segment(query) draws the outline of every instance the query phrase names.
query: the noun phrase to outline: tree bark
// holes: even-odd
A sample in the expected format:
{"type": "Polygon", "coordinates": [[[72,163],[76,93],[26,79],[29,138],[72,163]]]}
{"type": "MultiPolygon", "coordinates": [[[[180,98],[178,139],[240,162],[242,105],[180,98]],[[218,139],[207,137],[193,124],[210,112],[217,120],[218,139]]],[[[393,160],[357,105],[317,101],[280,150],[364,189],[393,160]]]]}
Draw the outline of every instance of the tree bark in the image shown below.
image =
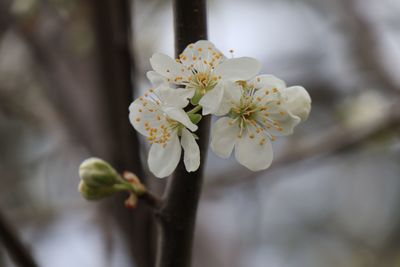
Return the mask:
{"type": "MultiPolygon", "coordinates": [[[[202,186],[204,165],[207,153],[209,133],[210,116],[205,116],[199,124],[199,129],[196,133],[199,137],[198,141],[201,155],[201,163],[199,168],[196,172],[188,173],[186,170],[182,159],[180,162],[172,178],[171,177],[166,189],[163,205],[157,214],[159,234],[157,260],[156,267],[189,267],[191,264],[191,253],[197,208],[202,186]]],[[[176,0],[173,2],[174,8],[174,16],[176,57],[180,54],[186,46],[199,40],[207,39],[206,4],[206,0],[194,0],[190,1],[182,0],[176,0]]]]}
{"type": "Polygon", "coordinates": [[[2,213],[0,213],[0,240],[9,253],[14,262],[17,266],[24,267],[38,267],[32,256],[25,246],[19,238],[17,234],[11,226],[6,220],[2,213]]]}
{"type": "MultiPolygon", "coordinates": [[[[132,76],[135,68],[132,55],[131,28],[131,6],[129,0],[91,0],[98,46],[98,52],[101,80],[101,89],[105,97],[103,105],[107,114],[105,118],[108,124],[110,146],[108,150],[110,152],[105,158],[119,171],[128,170],[134,172],[145,184],[146,180],[140,158],[140,149],[137,134],[131,126],[128,119],[128,106],[133,101],[135,89],[132,82],[132,76]]],[[[146,208],[146,203],[139,202],[137,207],[133,210],[126,210],[122,204],[127,195],[121,195],[114,198],[105,208],[111,210],[127,241],[137,266],[144,267],[153,266],[155,257],[153,253],[153,217],[150,209],[146,208]]]]}

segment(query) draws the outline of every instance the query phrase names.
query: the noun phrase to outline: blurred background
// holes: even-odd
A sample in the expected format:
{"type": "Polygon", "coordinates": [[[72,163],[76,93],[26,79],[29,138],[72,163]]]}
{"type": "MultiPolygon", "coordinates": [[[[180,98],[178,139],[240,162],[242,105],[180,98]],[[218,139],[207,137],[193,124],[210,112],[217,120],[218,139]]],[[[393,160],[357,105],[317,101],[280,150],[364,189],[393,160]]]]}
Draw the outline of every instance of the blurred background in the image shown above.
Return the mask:
{"type": "MultiPolygon", "coordinates": [[[[235,56],[252,56],[262,61],[264,73],[273,74],[285,80],[288,85],[302,85],[309,91],[313,101],[313,109],[307,122],[300,125],[292,136],[278,139],[274,144],[275,157],[272,168],[252,174],[233,160],[222,160],[209,152],[206,170],[206,178],[199,208],[193,255],[194,267],[399,267],[400,261],[400,0],[234,0],[208,0],[209,39],[225,54],[232,48],[235,56]]],[[[124,211],[120,198],[88,204],[77,192],[79,163],[88,156],[97,156],[107,159],[120,169],[129,169],[142,174],[149,171],[140,167],[136,153],[146,160],[146,149],[137,150],[138,144],[130,140],[136,136],[128,120],[128,106],[132,98],[132,89],[138,94],[149,86],[144,74],[150,69],[149,58],[154,52],[174,53],[172,7],[170,1],[150,0],[123,1],[67,0],[0,0],[0,211],[18,232],[42,267],[66,267],[75,266],[98,267],[151,266],[154,256],[154,231],[149,214],[141,207],[133,211],[124,211]],[[132,33],[130,44],[124,38],[126,33],[132,33]]],[[[155,193],[161,194],[166,181],[149,176],[146,181],[155,193]]],[[[0,250],[0,266],[15,266],[1,245],[0,250]]]]}

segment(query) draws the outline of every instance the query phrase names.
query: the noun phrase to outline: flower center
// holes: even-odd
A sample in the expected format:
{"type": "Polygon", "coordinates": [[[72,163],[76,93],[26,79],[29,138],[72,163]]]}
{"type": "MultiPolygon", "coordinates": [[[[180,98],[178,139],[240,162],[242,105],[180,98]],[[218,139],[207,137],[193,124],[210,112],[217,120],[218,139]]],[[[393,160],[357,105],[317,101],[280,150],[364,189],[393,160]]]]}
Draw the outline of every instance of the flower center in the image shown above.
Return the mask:
{"type": "Polygon", "coordinates": [[[216,86],[217,83],[220,78],[216,76],[212,76],[210,72],[198,72],[189,77],[189,82],[190,80],[189,87],[199,89],[202,94],[203,94],[212,89],[216,86]]]}
{"type": "MultiPolygon", "coordinates": [[[[171,136],[171,133],[175,131],[179,131],[182,125],[178,122],[167,117],[165,117],[163,123],[159,124],[152,125],[147,121],[144,122],[145,129],[148,133],[148,137],[145,139],[151,144],[160,144],[164,147],[166,146],[171,136]]],[[[156,120],[161,121],[162,119],[160,115],[156,115],[156,120]]]]}
{"type": "MultiPolygon", "coordinates": [[[[250,96],[244,96],[241,101],[239,105],[231,109],[230,114],[238,124],[240,129],[240,131],[237,137],[241,138],[244,131],[254,132],[253,130],[258,133],[262,131],[263,129],[257,125],[256,114],[259,110],[258,105],[254,104],[250,96]]],[[[254,134],[250,133],[250,138],[254,138],[254,134]]]]}
{"type": "Polygon", "coordinates": [[[231,115],[235,118],[239,117],[245,120],[253,120],[254,115],[259,109],[257,105],[253,103],[252,98],[248,96],[244,96],[240,102],[241,103],[237,106],[232,108],[231,111],[231,115]]]}

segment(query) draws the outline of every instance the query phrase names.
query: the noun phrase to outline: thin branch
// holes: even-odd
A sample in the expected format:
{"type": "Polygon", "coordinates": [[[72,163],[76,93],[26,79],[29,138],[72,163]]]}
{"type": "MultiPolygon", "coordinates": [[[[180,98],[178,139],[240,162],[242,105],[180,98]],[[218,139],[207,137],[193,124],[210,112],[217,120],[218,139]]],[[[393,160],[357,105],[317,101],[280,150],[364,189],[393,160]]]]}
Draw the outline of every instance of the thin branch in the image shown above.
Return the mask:
{"type": "Polygon", "coordinates": [[[34,259],[28,250],[23,243],[19,238],[17,234],[11,226],[7,221],[3,214],[0,211],[0,239],[3,244],[9,253],[11,257],[18,266],[25,267],[38,267],[34,259]]]}
{"type": "Polygon", "coordinates": [[[162,205],[162,200],[157,196],[153,194],[148,191],[146,191],[146,192],[138,197],[147,205],[154,210],[158,210],[162,205]]]}
{"type": "MultiPolygon", "coordinates": [[[[191,255],[195,222],[197,208],[202,186],[205,157],[207,153],[208,145],[210,121],[210,115],[203,118],[199,125],[198,133],[201,158],[201,163],[199,169],[195,172],[187,173],[182,159],[175,172],[168,183],[165,195],[165,200],[157,215],[160,234],[158,242],[158,250],[156,264],[157,267],[189,267],[191,264],[191,255]]],[[[186,46],[201,39],[207,39],[206,6],[206,0],[177,0],[173,1],[174,11],[176,57],[180,54],[186,46]]]]}
{"type": "MultiPolygon", "coordinates": [[[[376,27],[371,19],[362,11],[364,9],[360,6],[365,4],[362,0],[360,4],[355,0],[341,0],[340,2],[342,9],[342,13],[344,16],[344,28],[350,32],[346,35],[350,38],[352,46],[352,52],[355,56],[356,63],[366,72],[369,80],[372,76],[375,80],[376,84],[380,86],[380,89],[385,90],[390,93],[400,94],[400,85],[393,75],[389,72],[381,54],[380,47],[382,38],[380,37],[376,27]]],[[[371,83],[367,79],[366,82],[371,83]]]]}

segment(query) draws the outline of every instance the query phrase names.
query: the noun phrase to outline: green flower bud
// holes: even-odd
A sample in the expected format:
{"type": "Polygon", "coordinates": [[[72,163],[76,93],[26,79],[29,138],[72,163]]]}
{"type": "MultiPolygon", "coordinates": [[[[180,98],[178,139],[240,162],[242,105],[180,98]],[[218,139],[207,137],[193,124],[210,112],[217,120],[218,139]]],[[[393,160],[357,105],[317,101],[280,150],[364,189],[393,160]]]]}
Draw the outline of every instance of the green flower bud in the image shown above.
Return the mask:
{"type": "Polygon", "coordinates": [[[87,184],[84,180],[81,180],[79,184],[78,190],[83,197],[88,200],[96,200],[101,199],[105,197],[111,196],[113,194],[118,191],[112,187],[92,187],[87,184]]]}
{"type": "Polygon", "coordinates": [[[79,169],[79,174],[81,178],[86,184],[87,186],[92,187],[110,187],[119,181],[118,179],[121,179],[119,175],[113,167],[105,161],[98,158],[89,158],[82,162],[79,169]]]}

